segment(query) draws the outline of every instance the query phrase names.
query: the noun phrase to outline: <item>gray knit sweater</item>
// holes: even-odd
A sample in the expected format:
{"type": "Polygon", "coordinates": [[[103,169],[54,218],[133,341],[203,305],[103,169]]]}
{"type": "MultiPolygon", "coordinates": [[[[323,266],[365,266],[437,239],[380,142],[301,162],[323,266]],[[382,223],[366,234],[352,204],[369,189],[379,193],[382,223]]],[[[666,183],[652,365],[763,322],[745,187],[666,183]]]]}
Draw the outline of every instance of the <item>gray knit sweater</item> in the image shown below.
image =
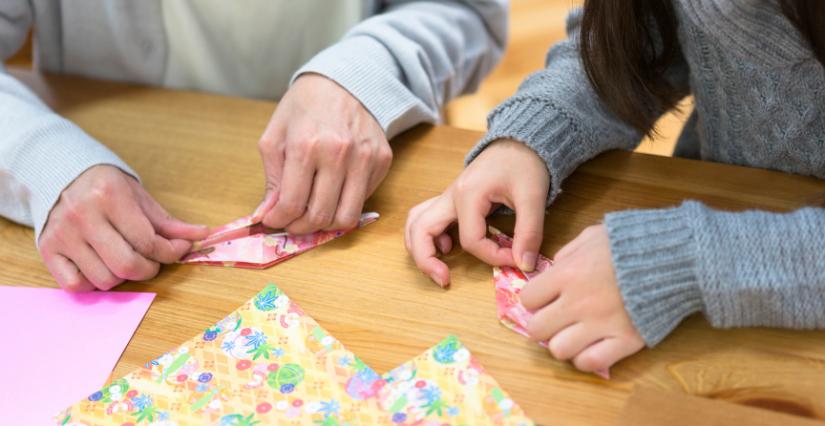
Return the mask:
{"type": "MultiPolygon", "coordinates": [[[[658,343],[689,314],[701,311],[715,327],[769,326],[805,329],[825,327],[825,210],[811,207],[785,215],[754,211],[739,213],[718,212],[690,200],[678,208],[610,213],[606,216],[613,261],[628,313],[649,347],[658,343]]],[[[825,178],[825,71],[794,27],[770,0],[673,0],[677,11],[679,40],[682,54],[672,65],[671,76],[694,94],[697,106],[681,134],[674,155],[696,159],[788,172],[825,178]]],[[[553,46],[547,54],[546,69],[533,74],[524,81],[517,94],[499,105],[488,117],[489,132],[467,158],[469,164],[492,140],[509,137],[526,143],[544,159],[552,177],[548,204],[559,194],[561,183],[578,165],[604,151],[614,149],[634,149],[643,136],[616,118],[599,99],[586,80],[576,47],[582,10],[575,10],[568,18],[569,39],[553,46]]]]}

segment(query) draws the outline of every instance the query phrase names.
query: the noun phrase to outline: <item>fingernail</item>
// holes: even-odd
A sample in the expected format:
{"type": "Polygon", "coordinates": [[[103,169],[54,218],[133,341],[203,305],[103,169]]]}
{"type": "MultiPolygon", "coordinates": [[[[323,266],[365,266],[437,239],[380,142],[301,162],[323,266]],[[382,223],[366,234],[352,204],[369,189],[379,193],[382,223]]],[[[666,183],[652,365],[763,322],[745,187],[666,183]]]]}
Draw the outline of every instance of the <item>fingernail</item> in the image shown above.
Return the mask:
{"type": "Polygon", "coordinates": [[[437,245],[439,249],[443,254],[447,254],[448,252],[448,250],[446,250],[446,245],[439,241],[440,242],[436,242],[437,245]]]}
{"type": "Polygon", "coordinates": [[[522,257],[522,263],[521,270],[525,272],[532,272],[535,268],[536,263],[537,259],[537,252],[525,252],[522,257]]]}
{"type": "Polygon", "coordinates": [[[438,284],[438,285],[443,287],[443,284],[441,278],[436,275],[435,273],[431,273],[430,276],[432,280],[438,284]]]}

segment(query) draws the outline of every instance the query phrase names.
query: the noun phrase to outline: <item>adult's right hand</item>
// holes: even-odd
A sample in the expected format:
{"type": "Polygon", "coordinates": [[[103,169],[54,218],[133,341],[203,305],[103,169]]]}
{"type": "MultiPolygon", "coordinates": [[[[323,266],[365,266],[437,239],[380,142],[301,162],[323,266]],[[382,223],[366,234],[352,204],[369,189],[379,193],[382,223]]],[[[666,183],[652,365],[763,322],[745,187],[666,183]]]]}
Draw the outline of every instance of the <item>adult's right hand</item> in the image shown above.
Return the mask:
{"type": "Polygon", "coordinates": [[[409,213],[405,229],[405,246],[415,260],[418,267],[440,285],[445,286],[451,281],[448,267],[436,257],[436,245],[444,254],[452,249],[452,241],[445,231],[451,224],[458,222],[461,247],[492,266],[515,265],[528,272],[534,269],[542,239],[546,199],[550,182],[549,172],[544,162],[535,151],[522,142],[502,139],[492,143],[470,164],[444,193],[413,208],[409,213]],[[485,217],[499,204],[504,204],[516,212],[513,249],[502,248],[486,237],[487,229],[485,217]]]}
{"type": "Polygon", "coordinates": [[[158,273],[160,263],[174,263],[190,250],[193,241],[205,238],[209,233],[207,226],[189,224],[175,219],[161,207],[135,179],[113,166],[99,165],[85,171],[63,191],[58,201],[52,209],[47,222],[39,238],[40,252],[48,268],[61,287],[68,292],[87,292],[95,289],[108,290],[127,280],[148,280],[158,273]]]}

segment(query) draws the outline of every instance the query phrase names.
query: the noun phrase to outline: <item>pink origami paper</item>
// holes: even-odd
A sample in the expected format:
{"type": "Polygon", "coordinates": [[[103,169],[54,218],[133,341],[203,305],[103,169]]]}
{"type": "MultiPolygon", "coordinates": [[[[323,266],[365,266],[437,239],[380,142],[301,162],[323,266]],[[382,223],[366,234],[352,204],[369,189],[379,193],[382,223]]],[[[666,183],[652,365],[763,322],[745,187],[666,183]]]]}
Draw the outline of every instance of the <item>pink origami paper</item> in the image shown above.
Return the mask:
{"type": "Polygon", "coordinates": [[[193,250],[181,259],[180,263],[228,266],[263,269],[343,235],[377,220],[379,216],[377,213],[363,213],[356,227],[348,230],[336,231],[321,231],[306,235],[291,235],[268,228],[261,223],[256,215],[247,216],[215,230],[205,239],[195,243],[193,250]]]}
{"type": "MultiPolygon", "coordinates": [[[[524,336],[529,337],[526,329],[527,323],[534,313],[523,306],[520,302],[519,293],[526,283],[553,266],[553,262],[539,253],[534,272],[523,272],[519,268],[507,266],[499,267],[493,267],[494,279],[496,287],[497,308],[500,321],[509,328],[524,336]]],[[[492,237],[501,247],[512,248],[512,239],[495,228],[489,227],[492,237]]],[[[596,374],[606,379],[610,378],[608,369],[595,371],[596,374]]],[[[540,342],[541,345],[547,347],[547,342],[540,342]]]]}
{"type": "Polygon", "coordinates": [[[0,286],[0,349],[0,422],[4,425],[55,426],[52,414],[101,387],[111,373],[155,296],[153,293],[107,292],[97,291],[79,294],[71,294],[60,289],[14,287],[0,286]]]}

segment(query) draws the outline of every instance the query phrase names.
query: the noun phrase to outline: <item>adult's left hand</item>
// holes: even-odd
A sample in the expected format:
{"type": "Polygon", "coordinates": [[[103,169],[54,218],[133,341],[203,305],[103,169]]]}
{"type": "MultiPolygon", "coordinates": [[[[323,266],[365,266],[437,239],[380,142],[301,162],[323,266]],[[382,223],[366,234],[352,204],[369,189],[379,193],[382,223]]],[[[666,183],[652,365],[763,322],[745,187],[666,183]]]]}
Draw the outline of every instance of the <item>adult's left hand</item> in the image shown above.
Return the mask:
{"type": "Polygon", "coordinates": [[[336,230],[353,228],[357,225],[365,200],[373,193],[388,171],[392,158],[392,151],[381,126],[365,107],[350,93],[332,80],[318,74],[308,73],[300,76],[283,97],[259,142],[267,182],[264,201],[255,213],[264,214],[262,223],[273,228],[284,228],[292,234],[306,234],[322,230],[336,230]]]}
{"type": "Polygon", "coordinates": [[[520,292],[521,303],[528,309],[537,311],[527,324],[527,331],[531,338],[539,342],[549,341],[548,347],[553,356],[560,360],[571,360],[578,369],[589,372],[608,368],[620,360],[637,352],[645,346],[645,342],[635,327],[625,307],[612,261],[607,230],[605,225],[587,227],[580,235],[561,249],[554,258],[554,266],[530,281],[520,292]]]}

